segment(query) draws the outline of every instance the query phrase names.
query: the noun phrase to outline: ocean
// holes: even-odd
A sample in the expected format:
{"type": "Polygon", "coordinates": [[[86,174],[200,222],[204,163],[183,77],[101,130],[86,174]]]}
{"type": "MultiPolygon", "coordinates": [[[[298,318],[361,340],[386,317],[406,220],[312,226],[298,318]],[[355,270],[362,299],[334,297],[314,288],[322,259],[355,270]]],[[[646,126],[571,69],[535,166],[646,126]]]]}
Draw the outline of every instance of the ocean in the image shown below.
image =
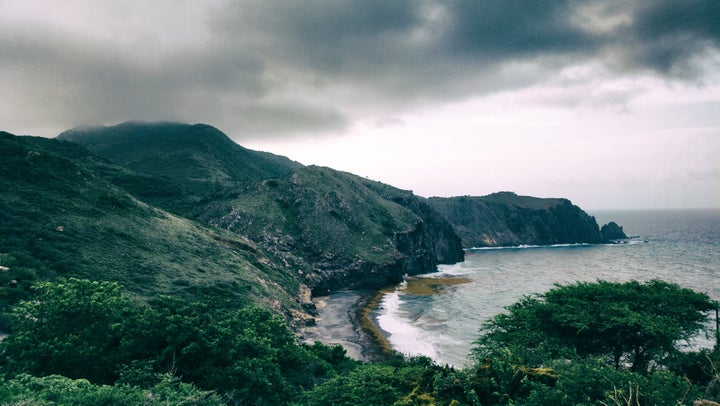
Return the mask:
{"type": "MultiPolygon", "coordinates": [[[[409,278],[384,296],[372,315],[394,349],[407,355],[426,355],[438,363],[462,367],[468,363],[468,355],[483,323],[523,296],[547,291],[557,284],[601,280],[621,282],[632,280],[645,281],[657,278],[708,294],[712,300],[720,300],[720,209],[700,210],[606,211],[589,212],[601,225],[613,220],[623,227],[626,234],[632,237],[622,244],[592,245],[568,245],[467,250],[464,263],[440,266],[438,272],[409,278]]],[[[690,345],[700,347],[712,347],[715,338],[702,335],[695,338],[690,345]]],[[[714,313],[709,326],[714,331],[714,313]]]]}

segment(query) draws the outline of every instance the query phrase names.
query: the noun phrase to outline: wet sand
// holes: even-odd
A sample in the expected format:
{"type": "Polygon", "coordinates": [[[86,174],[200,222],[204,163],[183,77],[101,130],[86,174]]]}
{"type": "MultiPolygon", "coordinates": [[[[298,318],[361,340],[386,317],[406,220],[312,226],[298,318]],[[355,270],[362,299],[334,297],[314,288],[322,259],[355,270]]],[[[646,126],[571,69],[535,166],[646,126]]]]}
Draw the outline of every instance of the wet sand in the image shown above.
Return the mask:
{"type": "Polygon", "coordinates": [[[390,347],[382,334],[377,328],[375,322],[370,319],[370,308],[376,305],[381,292],[362,290],[353,291],[338,291],[329,296],[313,298],[318,310],[317,325],[304,330],[305,342],[310,343],[317,341],[330,345],[342,345],[346,350],[348,356],[357,360],[369,362],[387,358],[390,347]]]}

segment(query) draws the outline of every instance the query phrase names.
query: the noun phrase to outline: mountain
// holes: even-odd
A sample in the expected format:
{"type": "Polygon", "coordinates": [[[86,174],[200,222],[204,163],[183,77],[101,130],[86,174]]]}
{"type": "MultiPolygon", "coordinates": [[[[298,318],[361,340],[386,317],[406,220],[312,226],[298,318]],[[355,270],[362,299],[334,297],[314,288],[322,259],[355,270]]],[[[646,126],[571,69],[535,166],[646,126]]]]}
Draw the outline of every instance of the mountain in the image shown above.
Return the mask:
{"type": "Polygon", "coordinates": [[[284,157],[265,152],[249,150],[237,144],[216,128],[205,124],[187,124],[167,122],[153,123],[128,122],[117,125],[77,128],[59,134],[58,139],[78,143],[95,154],[106,158],[135,172],[135,176],[111,174],[109,180],[148,202],[179,214],[192,209],[199,202],[226,188],[259,180],[286,175],[303,166],[299,163],[284,157]]]}
{"type": "Polygon", "coordinates": [[[464,256],[460,242],[449,223],[412,193],[327,168],[305,167],[284,157],[248,150],[236,144],[220,131],[204,124],[150,123],[132,122],[109,127],[95,127],[67,131],[57,138],[75,142],[106,158],[147,177],[141,183],[125,172],[113,172],[105,175],[107,179],[145,200],[168,210],[175,210],[187,217],[205,224],[224,228],[250,239],[285,261],[301,279],[317,292],[352,287],[379,287],[400,281],[402,275],[432,272],[438,263],[460,262],[464,256]],[[172,184],[173,191],[158,198],[154,185],[161,187],[163,178],[172,184]]]}
{"type": "Polygon", "coordinates": [[[298,170],[289,176],[260,182],[251,187],[217,200],[197,213],[197,220],[245,235],[281,258],[302,275],[303,282],[318,294],[342,288],[372,287],[377,288],[400,282],[403,274],[416,274],[433,272],[438,264],[460,262],[465,258],[460,241],[450,224],[422,199],[409,192],[343,172],[324,167],[310,166],[298,170]]]}
{"type": "Polygon", "coordinates": [[[309,296],[347,288],[376,288],[399,282],[404,274],[431,273],[438,264],[463,261],[464,252],[452,226],[423,199],[403,190],[328,168],[302,166],[284,157],[248,150],[236,145],[222,133],[206,125],[128,123],[117,126],[67,131],[58,140],[1,133],[0,148],[3,165],[0,171],[0,265],[4,271],[0,276],[0,305],[25,297],[29,286],[36,281],[72,277],[117,281],[141,299],[163,294],[189,297],[204,294],[228,296],[241,303],[256,303],[277,310],[299,326],[315,312],[309,296]]]}
{"type": "Polygon", "coordinates": [[[243,236],[205,225],[170,213],[141,201],[131,194],[101,177],[114,168],[119,172],[128,171],[87,151],[78,145],[63,141],[27,136],[19,137],[0,131],[0,237],[0,259],[4,268],[0,278],[0,298],[5,303],[22,298],[34,281],[71,277],[116,281],[141,298],[164,294],[191,296],[206,293],[231,297],[236,301],[261,304],[287,314],[302,313],[301,287],[297,279],[286,274],[284,266],[243,236]]]}
{"type": "Polygon", "coordinates": [[[544,245],[574,243],[588,243],[592,244],[605,242],[611,239],[603,236],[594,217],[589,215],[566,199],[558,198],[542,198],[523,196],[510,192],[500,192],[489,195],[477,197],[466,196],[447,198],[432,197],[428,202],[451,223],[460,237],[465,248],[528,245],[544,245]]]}
{"type": "MultiPolygon", "coordinates": [[[[162,294],[186,297],[208,294],[228,297],[238,303],[256,303],[280,312],[296,327],[311,319],[315,309],[309,297],[347,288],[378,288],[401,281],[403,275],[433,272],[437,265],[463,261],[463,247],[591,242],[605,241],[594,219],[565,199],[540,199],[504,192],[482,197],[421,198],[408,191],[330,168],[302,165],[287,158],[243,148],[215,128],[204,124],[154,123],[131,122],[109,127],[94,127],[66,131],[55,140],[0,132],[0,289],[0,306],[27,296],[27,290],[34,281],[78,277],[119,282],[140,299],[162,294]]],[[[616,235],[623,230],[616,225],[605,230],[616,235]]]]}

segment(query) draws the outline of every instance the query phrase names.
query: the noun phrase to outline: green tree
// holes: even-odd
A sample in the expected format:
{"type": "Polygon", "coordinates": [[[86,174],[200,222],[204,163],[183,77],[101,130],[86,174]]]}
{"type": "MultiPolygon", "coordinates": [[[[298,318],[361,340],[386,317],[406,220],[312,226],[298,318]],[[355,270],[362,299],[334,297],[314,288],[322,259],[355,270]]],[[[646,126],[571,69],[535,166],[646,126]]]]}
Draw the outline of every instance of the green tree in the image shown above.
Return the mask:
{"type": "Polygon", "coordinates": [[[135,359],[144,359],[148,362],[136,363],[124,373],[125,377],[140,376],[129,381],[138,382],[150,373],[170,372],[206,390],[218,390],[230,403],[281,404],[299,395],[303,389],[310,388],[324,378],[333,375],[335,368],[346,368],[354,363],[342,353],[320,345],[310,347],[298,345],[295,337],[280,317],[270,311],[255,307],[236,309],[228,308],[226,303],[213,303],[209,301],[186,301],[164,296],[156,299],[137,325],[132,326],[134,342],[126,347],[135,359]],[[316,355],[326,353],[327,361],[316,355]]]}
{"type": "Polygon", "coordinates": [[[116,367],[125,357],[120,346],[125,333],[124,325],[133,312],[133,306],[122,293],[120,285],[116,283],[71,279],[63,283],[42,282],[35,285],[34,299],[22,301],[10,312],[11,333],[1,344],[7,371],[24,372],[39,376],[57,374],[72,378],[83,378],[95,383],[112,383],[117,379],[116,367]]]}
{"type": "Polygon", "coordinates": [[[359,367],[349,373],[337,376],[316,387],[307,394],[304,404],[320,406],[339,406],[344,405],[351,406],[364,404],[373,405],[391,405],[400,399],[402,394],[398,388],[401,384],[401,380],[395,373],[398,368],[387,366],[370,364],[359,367]]]}
{"type": "Polygon", "coordinates": [[[53,375],[42,377],[36,377],[26,374],[21,374],[11,380],[0,380],[0,405],[65,405],[84,406],[107,405],[176,405],[219,406],[224,404],[218,396],[212,392],[199,390],[193,385],[180,382],[177,378],[168,375],[162,376],[156,384],[147,389],[123,385],[110,386],[93,384],[84,379],[71,379],[63,376],[53,375]]]}
{"type": "Polygon", "coordinates": [[[653,280],[645,283],[634,281],[619,283],[600,281],[591,283],[583,282],[565,286],[558,286],[542,295],[524,298],[507,308],[508,312],[495,317],[485,325],[474,349],[474,358],[479,361],[503,348],[512,348],[515,352],[524,354],[526,361],[536,364],[541,364],[549,359],[574,355],[585,356],[595,355],[605,357],[616,369],[627,363],[631,370],[645,373],[651,365],[662,365],[667,356],[677,351],[677,345],[680,340],[690,339],[702,329],[715,305],[706,294],[700,293],[659,280],[653,280]]]}

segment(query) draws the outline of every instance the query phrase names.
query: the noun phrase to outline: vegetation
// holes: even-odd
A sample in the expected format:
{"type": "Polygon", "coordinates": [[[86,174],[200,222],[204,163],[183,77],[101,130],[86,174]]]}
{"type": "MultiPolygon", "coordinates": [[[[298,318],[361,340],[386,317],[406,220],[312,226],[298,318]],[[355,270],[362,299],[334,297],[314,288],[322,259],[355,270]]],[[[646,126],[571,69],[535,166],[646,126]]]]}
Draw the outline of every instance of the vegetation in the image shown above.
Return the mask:
{"type": "Polygon", "coordinates": [[[488,325],[476,351],[477,356],[487,356],[498,350],[513,346],[544,356],[549,355],[554,358],[576,354],[581,357],[596,356],[606,359],[617,369],[622,365],[629,365],[631,371],[645,373],[651,368],[666,366],[666,360],[678,351],[677,342],[692,338],[703,326],[707,319],[707,312],[716,308],[706,295],[659,280],[653,280],[644,284],[634,281],[623,283],[613,283],[602,281],[591,283],[583,282],[567,286],[558,286],[541,296],[527,297],[509,307],[509,313],[496,316],[488,325]]]}
{"type": "Polygon", "coordinates": [[[203,124],[192,125],[168,122],[155,123],[127,122],[115,126],[105,127],[89,127],[70,130],[60,134],[59,139],[73,142],[130,170],[125,172],[111,171],[104,172],[105,178],[145,201],[176,214],[185,215],[199,203],[216,193],[259,180],[287,175],[303,166],[287,158],[269,153],[249,150],[238,145],[216,128],[203,124]]]}
{"type": "MultiPolygon", "coordinates": [[[[75,144],[34,137],[18,137],[3,133],[0,138],[0,223],[0,265],[9,269],[0,273],[0,310],[27,296],[31,286],[36,282],[72,277],[118,282],[127,290],[143,298],[150,298],[160,294],[191,298],[204,292],[232,297],[239,301],[267,306],[269,301],[279,300],[279,306],[287,311],[302,311],[297,300],[299,282],[295,273],[290,274],[284,265],[243,236],[201,224],[149,205],[105,179],[103,175],[111,173],[123,176],[132,172],[90,154],[75,144]]],[[[6,328],[0,317],[0,331],[6,328]]]]}
{"type": "Polygon", "coordinates": [[[342,347],[297,344],[294,336],[277,315],[257,307],[238,307],[235,302],[212,296],[189,302],[162,295],[148,303],[134,301],[116,282],[100,282],[72,278],[62,282],[38,282],[28,299],[20,301],[9,314],[11,332],[0,344],[0,404],[62,405],[131,404],[239,405],[243,404],[344,405],[374,404],[381,405],[563,405],[688,404],[699,399],[719,401],[720,351],[681,352],[676,346],[678,341],[701,330],[708,311],[713,305],[706,296],[662,281],[618,283],[601,282],[560,286],[538,297],[526,298],[508,308],[508,313],[495,317],[484,328],[470,366],[463,370],[437,365],[425,357],[405,358],[396,354],[384,362],[364,364],[347,358],[342,347]],[[582,322],[589,306],[607,307],[588,328],[582,322]],[[614,360],[616,341],[623,341],[621,363],[614,360]],[[644,348],[643,362],[638,363],[636,348],[644,348]],[[647,306],[651,299],[660,300],[657,307],[647,306]],[[577,334],[589,328],[596,332],[588,335],[577,334]],[[637,319],[647,324],[638,330],[637,319]],[[543,323],[556,323],[555,327],[546,327],[543,323]]]}
{"type": "MultiPolygon", "coordinates": [[[[439,262],[462,260],[460,242],[451,226],[425,201],[406,191],[327,168],[304,167],[285,158],[238,148],[218,130],[208,126],[130,123],[117,127],[79,130],[65,135],[106,157],[102,159],[73,143],[0,133],[0,333],[0,405],[176,404],[181,405],[347,405],[362,404],[431,405],[606,405],[687,404],[697,399],[720,400],[720,350],[687,351],[679,345],[705,327],[708,311],[716,306],[704,295],[660,281],[619,283],[602,282],[559,286],[541,295],[524,298],[484,326],[467,369],[436,365],[429,358],[392,354],[382,363],[361,363],[348,358],[340,346],[299,344],[288,324],[309,316],[308,287],[323,288],[378,285],[407,273],[425,272],[439,262]]],[[[579,210],[563,200],[554,212],[556,201],[532,200],[528,209],[509,210],[515,227],[540,219],[555,222],[579,210]]],[[[502,192],[486,202],[502,206],[519,198],[502,192]]]]}

